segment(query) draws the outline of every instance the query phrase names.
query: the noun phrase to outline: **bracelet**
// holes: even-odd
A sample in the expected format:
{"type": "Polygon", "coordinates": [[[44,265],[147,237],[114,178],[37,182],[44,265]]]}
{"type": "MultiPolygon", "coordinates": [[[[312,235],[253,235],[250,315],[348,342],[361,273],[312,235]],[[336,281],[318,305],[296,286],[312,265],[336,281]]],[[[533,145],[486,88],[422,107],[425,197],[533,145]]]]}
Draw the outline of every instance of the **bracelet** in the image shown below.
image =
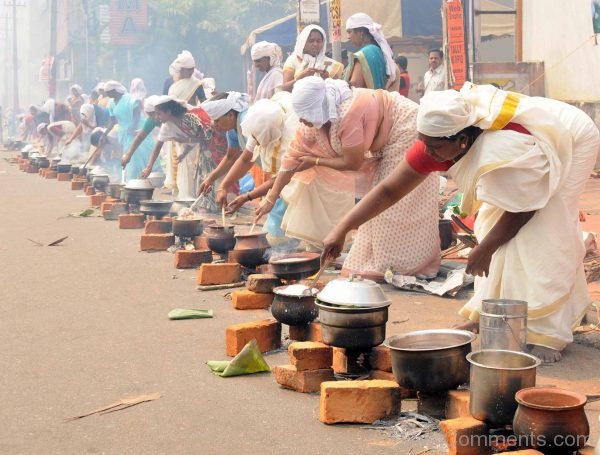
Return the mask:
{"type": "Polygon", "coordinates": [[[216,190],[216,193],[222,192],[226,192],[227,190],[223,188],[220,188],[216,190]]]}
{"type": "Polygon", "coordinates": [[[266,201],[272,205],[276,204],[274,203],[276,202],[271,201],[268,196],[267,194],[264,198],[266,201]]]}
{"type": "Polygon", "coordinates": [[[316,157],[315,166],[319,166],[320,157],[318,158],[317,159],[316,157]]]}

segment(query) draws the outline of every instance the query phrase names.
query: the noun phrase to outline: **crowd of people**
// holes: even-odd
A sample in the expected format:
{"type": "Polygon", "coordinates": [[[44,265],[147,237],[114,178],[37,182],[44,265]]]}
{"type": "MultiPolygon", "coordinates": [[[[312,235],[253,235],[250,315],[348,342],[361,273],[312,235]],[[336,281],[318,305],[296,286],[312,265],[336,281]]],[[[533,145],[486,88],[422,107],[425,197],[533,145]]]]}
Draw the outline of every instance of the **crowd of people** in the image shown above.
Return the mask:
{"type": "Polygon", "coordinates": [[[478,242],[469,255],[467,271],[477,276],[475,296],[461,310],[469,330],[476,327],[482,300],[493,298],[518,299],[529,302],[528,338],[534,353],[546,361],[557,361],[563,348],[572,341],[571,328],[580,320],[588,303],[582,263],[584,253],[576,202],[595,163],[600,138],[597,127],[582,111],[561,102],[504,91],[494,86],[465,84],[461,91],[448,90],[442,51],[435,49],[429,52],[429,68],[416,92],[423,95],[418,105],[407,97],[411,85],[405,56],[394,56],[380,25],[362,12],[349,17],[345,28],[355,49],[346,66],[326,55],[327,35],[319,25],[307,25],[298,36],[293,52],[284,61],[281,49],[276,43],[258,42],[250,50],[256,69],[264,74],[253,96],[235,91],[215,92],[214,86],[198,72],[192,53],[183,50],[170,66],[162,95],[147,96],[143,81],[135,78],[128,89],[116,80],[101,83],[88,95],[76,84],[63,104],[50,99],[41,106],[31,106],[22,123],[24,140],[42,141],[47,154],[75,163],[92,162],[113,175],[122,167],[125,179],[146,178],[153,172],[165,172],[165,184],[180,199],[203,197],[201,207],[214,213],[223,207],[231,214],[257,198],[255,222],[267,216],[264,225],[272,242],[296,242],[322,250],[324,263],[337,258],[352,240],[341,271],[381,280],[386,271],[425,278],[435,278],[440,267],[439,212],[439,171],[449,174],[463,193],[461,211],[476,216],[475,230],[478,242]],[[240,194],[239,181],[250,172],[254,176],[255,188],[240,194]]]}

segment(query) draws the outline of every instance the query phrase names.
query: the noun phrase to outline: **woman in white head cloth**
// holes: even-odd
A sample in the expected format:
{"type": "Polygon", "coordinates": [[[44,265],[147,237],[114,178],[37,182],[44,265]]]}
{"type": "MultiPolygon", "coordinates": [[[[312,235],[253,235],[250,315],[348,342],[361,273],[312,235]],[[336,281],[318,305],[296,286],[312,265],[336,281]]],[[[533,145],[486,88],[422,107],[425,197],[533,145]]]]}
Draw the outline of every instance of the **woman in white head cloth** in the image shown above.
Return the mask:
{"type": "MultiPolygon", "coordinates": [[[[241,124],[246,116],[249,105],[250,98],[248,94],[237,92],[224,92],[203,103],[202,107],[210,117],[215,128],[226,135],[227,145],[227,151],[225,156],[217,163],[217,167],[207,175],[203,176],[204,178],[200,186],[200,193],[208,193],[215,182],[216,182],[227,174],[246,146],[247,138],[243,135],[241,124]]],[[[226,193],[224,188],[221,195],[217,193],[217,202],[220,206],[226,203],[226,193]]],[[[230,188],[227,190],[237,193],[238,192],[236,188],[230,188]]]]}
{"type": "Polygon", "coordinates": [[[364,88],[398,90],[395,86],[399,84],[399,78],[397,74],[397,66],[394,61],[392,51],[383,34],[381,25],[375,22],[366,13],[357,13],[347,18],[346,27],[349,39],[355,47],[360,49],[353,54],[352,60],[346,71],[345,78],[351,86],[364,88]]]}
{"type": "MultiPolygon", "coordinates": [[[[109,108],[110,118],[104,136],[105,137],[117,123],[119,125],[118,138],[123,151],[129,150],[132,143],[138,131],[143,126],[144,120],[141,114],[142,108],[141,102],[129,94],[124,86],[116,81],[109,81],[104,84],[104,88],[106,95],[112,98],[109,108]]],[[[131,157],[131,160],[124,164],[126,180],[139,178],[140,175],[147,163],[154,146],[154,139],[149,135],[138,148],[136,154],[131,157]]],[[[157,165],[156,170],[161,170],[157,165]]]]}
{"type": "Polygon", "coordinates": [[[326,34],[324,29],[317,25],[313,24],[305,27],[297,38],[294,51],[286,60],[283,69],[283,80],[282,89],[291,92],[296,81],[308,76],[318,75],[324,78],[332,78],[337,79],[342,78],[344,69],[342,64],[326,56],[325,51],[327,43],[326,34]]]}
{"type": "Polygon", "coordinates": [[[138,101],[143,102],[147,95],[147,90],[144,83],[143,79],[139,78],[135,78],[131,80],[129,92],[131,96],[138,100],[138,101]]]}
{"type": "Polygon", "coordinates": [[[255,68],[261,72],[266,73],[260,82],[254,97],[254,101],[271,98],[275,92],[276,88],[281,86],[283,82],[283,72],[280,65],[281,65],[282,52],[280,47],[276,44],[265,41],[260,41],[252,46],[251,51],[251,55],[255,68]]]}
{"type": "Polygon", "coordinates": [[[83,163],[85,160],[85,156],[81,149],[81,145],[78,139],[69,143],[69,145],[66,145],[67,138],[70,138],[76,127],[73,122],[66,120],[54,122],[47,125],[46,130],[48,134],[52,139],[52,151],[50,156],[55,157],[60,157],[62,163],[74,164],[83,163]]]}
{"type": "MultiPolygon", "coordinates": [[[[298,123],[298,119],[291,106],[291,94],[287,92],[279,92],[270,99],[261,99],[249,108],[246,116],[241,125],[243,135],[248,138],[246,146],[242,153],[221,183],[218,190],[219,202],[225,203],[226,189],[243,177],[250,170],[254,163],[260,163],[261,169],[269,178],[261,185],[248,192],[237,197],[227,205],[227,212],[231,214],[238,210],[245,203],[266,195],[273,184],[280,168],[282,156],[284,156],[295,134],[298,123]]],[[[276,241],[283,240],[284,232],[281,228],[282,218],[287,206],[281,197],[276,203],[274,209],[270,212],[264,227],[270,236],[270,241],[276,241]]]]}
{"type": "Polygon", "coordinates": [[[70,110],[73,120],[77,125],[80,121],[80,109],[83,104],[87,102],[87,95],[85,95],[81,85],[75,84],[70,87],[70,95],[66,99],[66,103],[70,110]]]}
{"type": "Polygon", "coordinates": [[[483,299],[516,299],[528,302],[527,343],[533,346],[532,353],[547,362],[559,361],[561,352],[572,340],[572,328],[578,325],[588,303],[585,275],[582,262],[585,252],[578,219],[578,199],[594,164],[600,142],[598,130],[584,112],[558,101],[530,97],[498,89],[490,85],[475,86],[467,82],[460,93],[452,90],[427,93],[421,100],[417,122],[420,139],[394,173],[362,201],[327,238],[324,255],[336,256],[343,233],[369,219],[410,192],[433,170],[447,170],[463,193],[461,212],[471,215],[478,213],[474,229],[479,243],[469,254],[467,272],[477,276],[475,294],[459,313],[469,320],[459,328],[476,329],[483,299]]]}
{"type": "MultiPolygon", "coordinates": [[[[312,180],[307,178],[303,183],[316,193],[314,199],[328,201],[319,205],[306,203],[301,210],[287,211],[284,219],[294,212],[297,218],[287,220],[288,230],[303,234],[307,241],[321,245],[325,237],[354,203],[355,194],[360,197],[371,185],[371,179],[376,183],[386,178],[402,160],[406,152],[416,139],[415,123],[418,105],[395,92],[365,89],[350,89],[345,81],[326,80],[313,76],[298,82],[292,93],[293,106],[302,123],[285,157],[274,185],[257,212],[258,217],[269,211],[273,203],[295,173],[307,169],[311,170],[312,180]]],[[[440,262],[440,247],[438,225],[438,177],[431,175],[421,187],[408,198],[390,208],[360,228],[344,264],[343,273],[357,273],[381,281],[387,269],[391,269],[405,275],[436,276],[440,262]]],[[[290,199],[283,193],[291,208],[302,202],[290,199]]]]}

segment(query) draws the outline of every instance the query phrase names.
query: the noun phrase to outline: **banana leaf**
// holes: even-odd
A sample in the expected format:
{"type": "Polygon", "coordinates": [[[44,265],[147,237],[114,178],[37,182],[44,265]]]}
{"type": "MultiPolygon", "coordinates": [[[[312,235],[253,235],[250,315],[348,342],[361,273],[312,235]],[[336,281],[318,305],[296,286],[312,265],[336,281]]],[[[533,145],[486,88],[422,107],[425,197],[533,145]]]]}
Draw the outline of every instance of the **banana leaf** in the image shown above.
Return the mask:
{"type": "Polygon", "coordinates": [[[207,364],[213,373],[222,377],[226,377],[250,374],[261,372],[267,372],[271,371],[269,366],[262,355],[258,347],[256,339],[253,339],[245,345],[243,349],[230,361],[208,361],[207,364]]]}
{"type": "Polygon", "coordinates": [[[173,320],[190,319],[213,318],[213,310],[193,309],[172,309],[168,314],[169,319],[173,320]]]}

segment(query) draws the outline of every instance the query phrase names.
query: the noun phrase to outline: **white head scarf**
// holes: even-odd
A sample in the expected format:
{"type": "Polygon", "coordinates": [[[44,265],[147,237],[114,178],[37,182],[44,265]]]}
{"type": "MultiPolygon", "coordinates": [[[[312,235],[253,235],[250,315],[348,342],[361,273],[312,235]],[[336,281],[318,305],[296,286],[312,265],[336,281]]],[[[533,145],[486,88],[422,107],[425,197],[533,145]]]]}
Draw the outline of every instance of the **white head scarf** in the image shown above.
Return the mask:
{"type": "MultiPolygon", "coordinates": [[[[292,111],[286,112],[279,103],[268,99],[261,99],[256,102],[249,108],[245,118],[241,124],[242,133],[245,137],[255,139],[258,144],[254,147],[253,160],[255,160],[262,149],[268,155],[272,155],[273,150],[280,144],[287,118],[291,115],[295,117],[292,111]]],[[[291,96],[288,91],[287,95],[291,96]]]]}
{"type": "Polygon", "coordinates": [[[144,82],[141,78],[135,78],[131,81],[129,93],[133,96],[132,97],[140,101],[142,101],[146,97],[147,91],[144,82]]]}
{"type": "Polygon", "coordinates": [[[152,95],[146,98],[145,97],[143,108],[145,113],[149,114],[155,112],[155,102],[158,97],[158,95],[152,95]]]}
{"type": "Polygon", "coordinates": [[[76,90],[74,91],[78,94],[77,95],[81,96],[84,94],[84,90],[83,89],[80,85],[76,84],[75,84],[70,87],[70,89],[71,91],[76,90]]]}
{"type": "Polygon", "coordinates": [[[36,128],[37,132],[40,133],[49,125],[46,123],[40,123],[36,128]]]}
{"type": "Polygon", "coordinates": [[[164,104],[170,101],[174,101],[181,105],[182,106],[187,108],[188,106],[186,102],[184,100],[178,99],[171,95],[157,95],[159,96],[154,96],[153,105],[154,109],[155,108],[160,105],[164,104]]]}
{"type": "Polygon", "coordinates": [[[348,30],[363,27],[368,29],[370,33],[374,38],[381,49],[385,58],[386,64],[386,73],[390,81],[394,81],[396,77],[396,66],[393,57],[393,53],[383,33],[381,24],[375,23],[370,16],[364,13],[356,13],[348,18],[346,22],[346,29],[348,30]]]}
{"type": "Polygon", "coordinates": [[[327,35],[323,29],[319,26],[315,24],[307,25],[298,36],[296,42],[294,50],[294,54],[305,62],[308,62],[316,60],[316,63],[321,63],[325,58],[325,50],[327,46],[327,35]],[[304,48],[311,32],[316,30],[320,32],[323,38],[323,47],[318,55],[314,57],[304,53],[304,48]]]}
{"type": "Polygon", "coordinates": [[[114,90],[121,94],[125,94],[127,90],[126,89],[122,84],[117,81],[113,80],[110,80],[104,83],[104,91],[107,92],[114,90]]]}
{"type": "Polygon", "coordinates": [[[191,69],[196,67],[196,64],[194,58],[191,53],[187,50],[183,50],[171,64],[178,73],[182,69],[191,69]]]}
{"type": "Polygon", "coordinates": [[[321,128],[327,121],[338,119],[338,114],[337,109],[340,104],[352,96],[352,91],[346,81],[342,80],[327,79],[325,80],[317,76],[310,76],[301,79],[295,83],[292,93],[292,105],[294,110],[300,119],[312,123],[315,128],[321,128]]]}
{"type": "Polygon", "coordinates": [[[252,46],[251,51],[251,56],[252,60],[257,60],[264,57],[269,57],[271,66],[280,66],[282,57],[282,51],[279,45],[270,42],[264,41],[260,41],[252,46]]]}
{"type": "Polygon", "coordinates": [[[98,93],[102,90],[103,92],[104,88],[104,84],[103,82],[99,82],[96,86],[95,89],[98,93]]]}
{"type": "Polygon", "coordinates": [[[241,112],[248,109],[250,98],[248,94],[237,92],[228,92],[227,99],[211,100],[204,101],[201,106],[211,118],[213,121],[218,119],[227,113],[231,110],[241,112]]]}
{"type": "Polygon", "coordinates": [[[90,127],[96,127],[97,123],[95,113],[95,109],[93,105],[91,104],[83,104],[80,108],[80,114],[81,118],[86,120],[90,127]]]}
{"type": "Polygon", "coordinates": [[[475,124],[477,117],[477,111],[460,93],[454,90],[428,92],[420,101],[417,117],[417,129],[420,133],[430,137],[449,137],[454,135],[466,128],[475,124]]]}

